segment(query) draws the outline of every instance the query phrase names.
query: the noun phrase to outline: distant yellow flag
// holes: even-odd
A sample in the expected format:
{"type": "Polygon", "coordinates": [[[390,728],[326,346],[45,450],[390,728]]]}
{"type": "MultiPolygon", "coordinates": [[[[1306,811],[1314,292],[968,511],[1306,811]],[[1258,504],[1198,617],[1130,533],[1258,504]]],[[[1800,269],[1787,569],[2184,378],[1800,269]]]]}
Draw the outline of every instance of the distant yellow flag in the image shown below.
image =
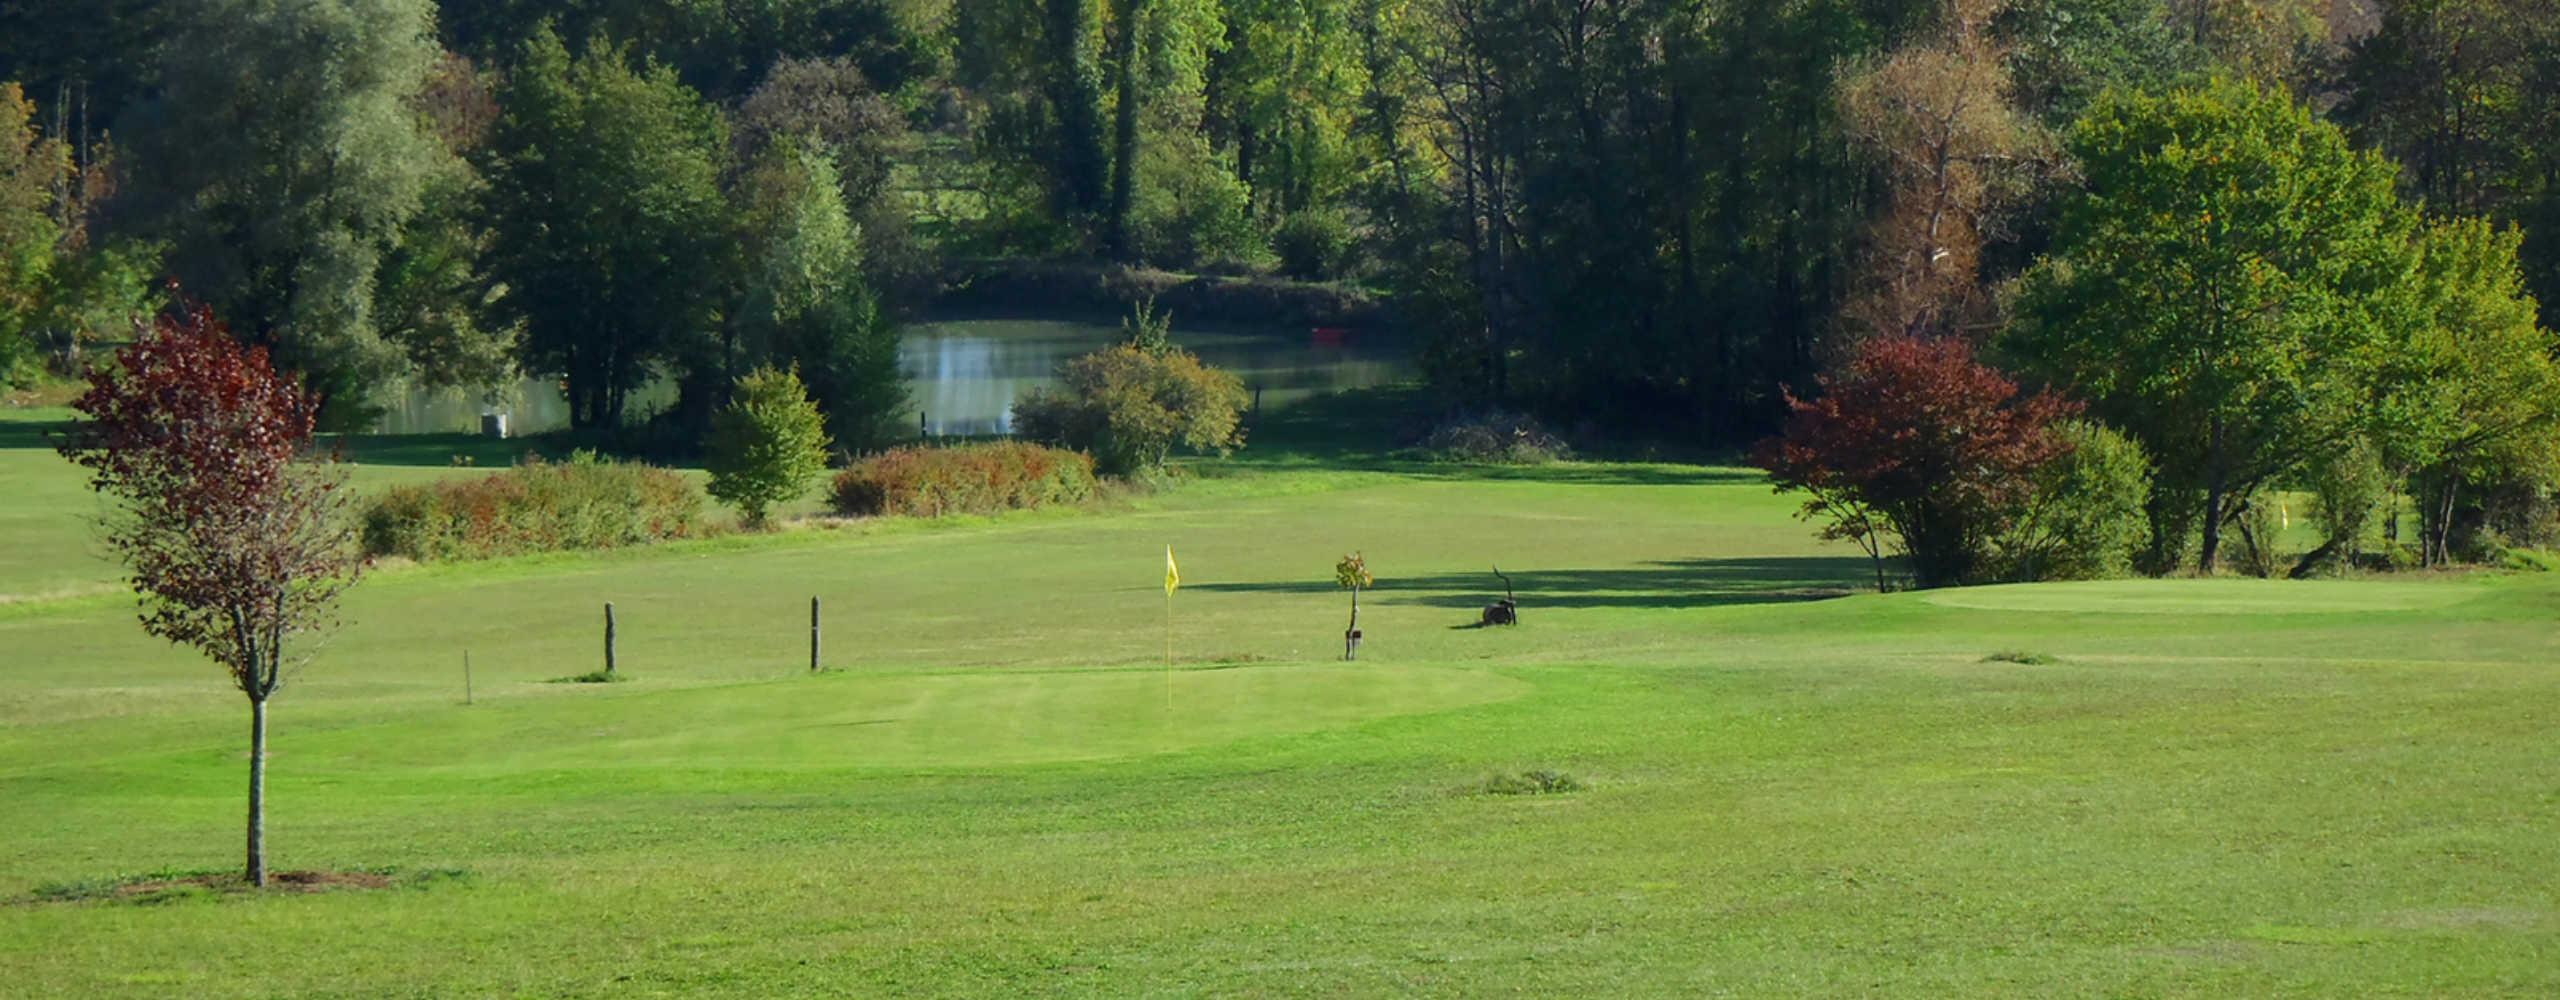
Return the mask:
{"type": "Polygon", "coordinates": [[[1165,586],[1166,593],[1169,598],[1178,587],[1180,582],[1180,575],[1169,544],[1166,551],[1165,586]]]}

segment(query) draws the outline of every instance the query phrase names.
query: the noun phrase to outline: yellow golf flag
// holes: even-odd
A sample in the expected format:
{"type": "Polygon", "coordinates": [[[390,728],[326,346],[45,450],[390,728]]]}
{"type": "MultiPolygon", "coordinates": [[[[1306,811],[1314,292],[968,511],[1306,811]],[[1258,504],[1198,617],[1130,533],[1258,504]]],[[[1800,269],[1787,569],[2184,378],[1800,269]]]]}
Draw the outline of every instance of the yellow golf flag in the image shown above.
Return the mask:
{"type": "Polygon", "coordinates": [[[1178,569],[1169,544],[1166,551],[1165,588],[1166,592],[1169,598],[1179,586],[1180,580],[1178,569]]]}

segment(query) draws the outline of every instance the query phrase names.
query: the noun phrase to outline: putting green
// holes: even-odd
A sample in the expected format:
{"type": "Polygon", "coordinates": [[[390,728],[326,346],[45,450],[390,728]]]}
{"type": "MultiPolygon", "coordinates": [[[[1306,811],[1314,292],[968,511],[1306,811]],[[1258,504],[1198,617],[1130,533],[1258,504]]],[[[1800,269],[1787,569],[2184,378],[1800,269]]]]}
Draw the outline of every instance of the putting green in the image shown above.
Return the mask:
{"type": "Polygon", "coordinates": [[[2248,615],[2393,612],[2443,608],[2478,597],[2484,592],[2471,581],[2296,581],[2249,579],[2114,580],[1990,586],[1936,590],[1921,596],[1928,603],[1952,608],[2059,613],[2178,614],[2229,614],[2248,615]]]}
{"type": "Polygon", "coordinates": [[[307,734],[292,741],[297,768],[315,777],[338,771],[351,778],[391,769],[423,777],[465,777],[602,768],[730,768],[788,770],[863,767],[906,769],[1100,759],[1182,750],[1262,736],[1300,733],[1515,698],[1532,686],[1487,670],[1353,665],[1245,665],[1232,668],[1176,670],[1168,687],[1165,672],[1148,669],[927,674],[831,674],[786,681],[651,691],[646,680],[622,685],[520,685],[515,693],[391,724],[307,734]]]}

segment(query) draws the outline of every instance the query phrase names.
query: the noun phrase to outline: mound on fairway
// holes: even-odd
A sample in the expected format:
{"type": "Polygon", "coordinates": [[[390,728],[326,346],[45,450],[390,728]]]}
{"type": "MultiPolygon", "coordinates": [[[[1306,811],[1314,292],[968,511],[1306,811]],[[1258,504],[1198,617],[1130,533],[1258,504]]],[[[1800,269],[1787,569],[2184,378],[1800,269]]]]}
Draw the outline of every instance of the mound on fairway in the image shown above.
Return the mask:
{"type": "Polygon", "coordinates": [[[2142,579],[1986,586],[1931,591],[1921,598],[1931,604],[1952,608],[2063,613],[2167,614],[2320,614],[2390,612],[2438,609],[2469,601],[2485,591],[2455,582],[2291,581],[2251,579],[2142,579]]]}

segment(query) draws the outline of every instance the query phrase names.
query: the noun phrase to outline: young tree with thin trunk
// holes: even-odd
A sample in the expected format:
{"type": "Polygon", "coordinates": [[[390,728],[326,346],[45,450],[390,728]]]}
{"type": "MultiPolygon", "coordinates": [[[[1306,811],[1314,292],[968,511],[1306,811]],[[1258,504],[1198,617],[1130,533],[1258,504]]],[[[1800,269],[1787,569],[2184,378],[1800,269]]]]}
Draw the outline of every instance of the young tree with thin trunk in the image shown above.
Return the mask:
{"type": "Polygon", "coordinates": [[[263,348],[244,348],[199,304],[174,317],[163,317],[105,367],[90,374],[88,391],[72,405],[88,417],[57,444],[64,456],[92,472],[92,488],[115,499],[117,510],[103,521],[107,544],[123,558],[140,599],[144,631],[199,650],[225,669],[250,702],[252,716],[245,877],[264,886],[264,781],[269,701],[308,650],[288,655],[288,639],[328,626],[331,606],[360,570],[343,470],[305,460],[319,401],[295,381],[277,374],[263,348]]]}

